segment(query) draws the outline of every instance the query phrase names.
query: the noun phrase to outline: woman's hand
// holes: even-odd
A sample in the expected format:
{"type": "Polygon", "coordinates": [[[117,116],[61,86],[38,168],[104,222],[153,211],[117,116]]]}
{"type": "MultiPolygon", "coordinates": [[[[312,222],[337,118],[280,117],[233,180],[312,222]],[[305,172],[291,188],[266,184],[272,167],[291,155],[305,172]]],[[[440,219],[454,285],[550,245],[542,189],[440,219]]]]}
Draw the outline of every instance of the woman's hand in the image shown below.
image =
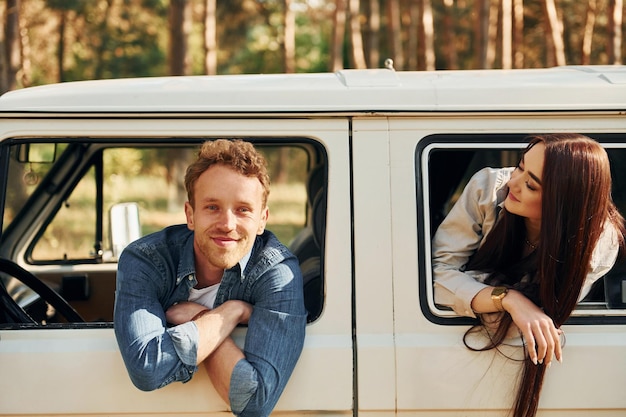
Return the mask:
{"type": "Polygon", "coordinates": [[[185,301],[172,305],[166,312],[166,318],[167,322],[173,325],[177,325],[185,323],[190,321],[199,313],[204,310],[208,310],[208,308],[200,304],[192,302],[185,301]]]}
{"type": "Polygon", "coordinates": [[[554,357],[562,363],[562,348],[560,338],[561,330],[556,328],[552,319],[530,300],[521,293],[514,290],[509,290],[508,294],[503,298],[502,303],[503,307],[510,315],[522,334],[524,338],[530,359],[534,364],[543,363],[549,368],[554,357]]]}

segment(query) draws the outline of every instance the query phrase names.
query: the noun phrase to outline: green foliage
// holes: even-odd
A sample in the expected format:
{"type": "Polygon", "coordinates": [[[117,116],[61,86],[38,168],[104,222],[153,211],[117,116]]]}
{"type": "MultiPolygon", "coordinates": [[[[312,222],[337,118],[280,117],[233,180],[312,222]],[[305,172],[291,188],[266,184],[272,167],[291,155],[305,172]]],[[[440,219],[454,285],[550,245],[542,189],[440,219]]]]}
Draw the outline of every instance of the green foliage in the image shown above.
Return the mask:
{"type": "Polygon", "coordinates": [[[296,67],[298,72],[324,72],[328,70],[329,66],[329,61],[330,47],[329,40],[332,34],[332,26],[326,12],[317,10],[307,10],[306,12],[298,13],[296,17],[296,26],[298,29],[296,33],[296,67]]]}
{"type": "Polygon", "coordinates": [[[138,175],[141,171],[143,165],[142,158],[142,150],[135,148],[113,148],[104,153],[104,166],[114,170],[114,172],[105,172],[105,177],[110,177],[111,175],[126,176],[130,177],[138,175]]]}
{"type": "MultiPolygon", "coordinates": [[[[75,80],[168,75],[169,22],[170,0],[27,0],[19,3],[21,26],[27,29],[23,52],[29,63],[19,81],[24,86],[75,80]]],[[[284,71],[284,0],[232,0],[216,1],[218,74],[257,73],[279,73],[284,71]]],[[[459,69],[478,68],[476,25],[476,0],[446,2],[430,0],[433,9],[436,65],[438,69],[450,68],[445,48],[453,44],[459,69]],[[447,34],[446,20],[451,22],[452,32],[447,34]]],[[[336,2],[332,0],[291,0],[291,6],[296,18],[296,72],[323,72],[329,69],[333,18],[336,2]]],[[[554,65],[543,2],[524,2],[523,42],[516,46],[523,52],[525,67],[542,67],[554,65]]],[[[555,3],[563,23],[566,60],[568,64],[581,64],[583,31],[587,15],[587,1],[560,0],[555,3]]],[[[371,38],[370,1],[362,0],[360,20],[364,46],[378,49],[379,61],[369,67],[381,67],[386,58],[393,58],[387,6],[390,1],[379,1],[381,25],[376,38],[371,38]]],[[[187,50],[191,74],[204,74],[204,13],[206,0],[187,0],[189,31],[187,50]]],[[[412,35],[423,28],[420,13],[414,13],[419,2],[400,1],[400,35],[404,58],[418,56],[418,63],[422,61],[423,40],[420,36],[416,42],[409,42],[412,35]]],[[[610,1],[598,1],[590,62],[594,64],[608,64],[610,1]]],[[[346,29],[343,43],[344,67],[351,67],[349,36],[346,29]]],[[[501,65],[501,24],[497,29],[495,68],[501,65]]],[[[7,15],[0,1],[0,15],[7,15]]]]}
{"type": "MultiPolygon", "coordinates": [[[[60,26],[51,30],[45,22],[40,24],[64,40],[64,44],[53,45],[57,58],[63,55],[62,70],[52,71],[47,75],[57,74],[58,80],[49,79],[41,80],[47,73],[35,70],[32,78],[34,83],[47,83],[61,81],[159,75],[163,75],[167,68],[165,50],[167,34],[161,30],[167,27],[167,15],[168,5],[166,0],[102,0],[94,1],[72,0],[47,0],[45,4],[49,13],[57,17],[60,26]]],[[[33,3],[27,3],[24,7],[27,20],[33,3]]],[[[33,27],[31,31],[33,36],[39,32],[33,27]]]]}
{"type": "Polygon", "coordinates": [[[282,182],[282,178],[285,173],[288,173],[289,182],[305,182],[307,175],[307,168],[309,165],[309,154],[301,148],[297,147],[260,147],[259,150],[264,156],[267,162],[268,169],[268,173],[273,183],[282,182]]]}
{"type": "Polygon", "coordinates": [[[72,57],[75,64],[67,73],[66,80],[78,80],[86,78],[84,74],[90,74],[93,79],[162,75],[166,67],[166,58],[160,40],[163,36],[157,28],[166,26],[166,8],[160,1],[144,1],[140,4],[133,2],[108,2],[105,7],[103,3],[87,2],[92,6],[77,13],[76,20],[85,20],[85,33],[79,34],[84,40],[81,48],[72,48],[72,57]]]}

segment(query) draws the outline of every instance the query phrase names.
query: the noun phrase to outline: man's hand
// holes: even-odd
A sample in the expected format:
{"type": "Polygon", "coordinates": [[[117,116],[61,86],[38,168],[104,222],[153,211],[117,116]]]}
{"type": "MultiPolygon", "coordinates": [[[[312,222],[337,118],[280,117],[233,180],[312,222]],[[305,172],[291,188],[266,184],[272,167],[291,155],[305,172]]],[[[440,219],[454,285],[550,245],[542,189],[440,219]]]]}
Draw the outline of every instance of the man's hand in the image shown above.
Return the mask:
{"type": "Polygon", "coordinates": [[[208,310],[208,308],[200,304],[192,302],[186,301],[171,306],[166,312],[166,318],[167,322],[171,324],[176,325],[182,324],[192,320],[197,314],[204,310],[208,310]]]}

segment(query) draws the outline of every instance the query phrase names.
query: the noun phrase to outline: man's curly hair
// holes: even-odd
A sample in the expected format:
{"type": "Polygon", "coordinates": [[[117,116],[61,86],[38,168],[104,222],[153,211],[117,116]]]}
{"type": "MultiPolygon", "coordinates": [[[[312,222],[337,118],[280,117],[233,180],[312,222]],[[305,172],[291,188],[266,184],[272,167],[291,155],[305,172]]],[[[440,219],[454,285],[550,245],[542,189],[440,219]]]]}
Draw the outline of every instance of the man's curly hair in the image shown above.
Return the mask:
{"type": "Polygon", "coordinates": [[[255,177],[259,180],[263,187],[263,207],[266,206],[270,188],[270,180],[267,170],[266,161],[262,154],[257,151],[251,143],[239,139],[235,140],[219,139],[203,143],[198,153],[197,159],[192,164],[188,166],[185,177],[185,186],[190,204],[194,205],[194,187],[197,180],[207,169],[216,164],[224,165],[247,177],[255,177]]]}

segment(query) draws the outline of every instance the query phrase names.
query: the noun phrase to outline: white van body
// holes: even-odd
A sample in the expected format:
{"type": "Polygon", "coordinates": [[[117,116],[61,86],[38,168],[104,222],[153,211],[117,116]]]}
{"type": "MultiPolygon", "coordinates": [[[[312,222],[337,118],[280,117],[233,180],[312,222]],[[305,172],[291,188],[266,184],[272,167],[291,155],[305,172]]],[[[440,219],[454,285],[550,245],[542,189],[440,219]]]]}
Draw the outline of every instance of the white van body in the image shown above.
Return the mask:
{"type": "MultiPolygon", "coordinates": [[[[104,147],[116,144],[222,137],[241,137],[277,145],[297,139],[318,149],[325,167],[324,187],[326,198],[322,261],[323,277],[323,309],[308,325],[303,354],[273,414],[280,415],[373,416],[505,416],[511,406],[519,363],[493,351],[476,353],[463,346],[462,338],[471,323],[434,304],[430,266],[434,188],[441,175],[458,164],[456,159],[439,158],[449,152],[461,159],[490,149],[519,151],[528,133],[575,132],[591,135],[616,152],[626,151],[626,68],[617,66],[517,70],[398,72],[389,69],[340,71],[333,74],[256,75],[154,78],[93,81],[43,86],[8,93],[0,98],[0,149],[32,141],[79,141],[104,147]]],[[[157,391],[141,392],[132,385],[122,362],[110,321],[42,326],[0,325],[0,416],[189,416],[230,415],[228,407],[216,394],[203,368],[186,384],[175,383],[157,391]]],[[[556,363],[548,370],[540,404],[539,416],[626,416],[626,307],[604,300],[583,303],[564,327],[566,338],[563,364],[556,363]]],[[[84,275],[90,278],[94,297],[97,278],[114,280],[116,262],[66,263],[31,262],[29,249],[58,205],[52,192],[50,202],[34,208],[17,232],[11,228],[0,240],[0,257],[8,258],[41,279],[54,280],[61,276],[84,275]]],[[[617,278],[621,297],[626,304],[626,278],[617,278]]],[[[9,153],[0,151],[0,167],[8,163],[9,153]]],[[[236,329],[236,340],[241,343],[246,328],[236,329]]],[[[511,355],[519,354],[520,347],[512,346],[511,355]]]]}

